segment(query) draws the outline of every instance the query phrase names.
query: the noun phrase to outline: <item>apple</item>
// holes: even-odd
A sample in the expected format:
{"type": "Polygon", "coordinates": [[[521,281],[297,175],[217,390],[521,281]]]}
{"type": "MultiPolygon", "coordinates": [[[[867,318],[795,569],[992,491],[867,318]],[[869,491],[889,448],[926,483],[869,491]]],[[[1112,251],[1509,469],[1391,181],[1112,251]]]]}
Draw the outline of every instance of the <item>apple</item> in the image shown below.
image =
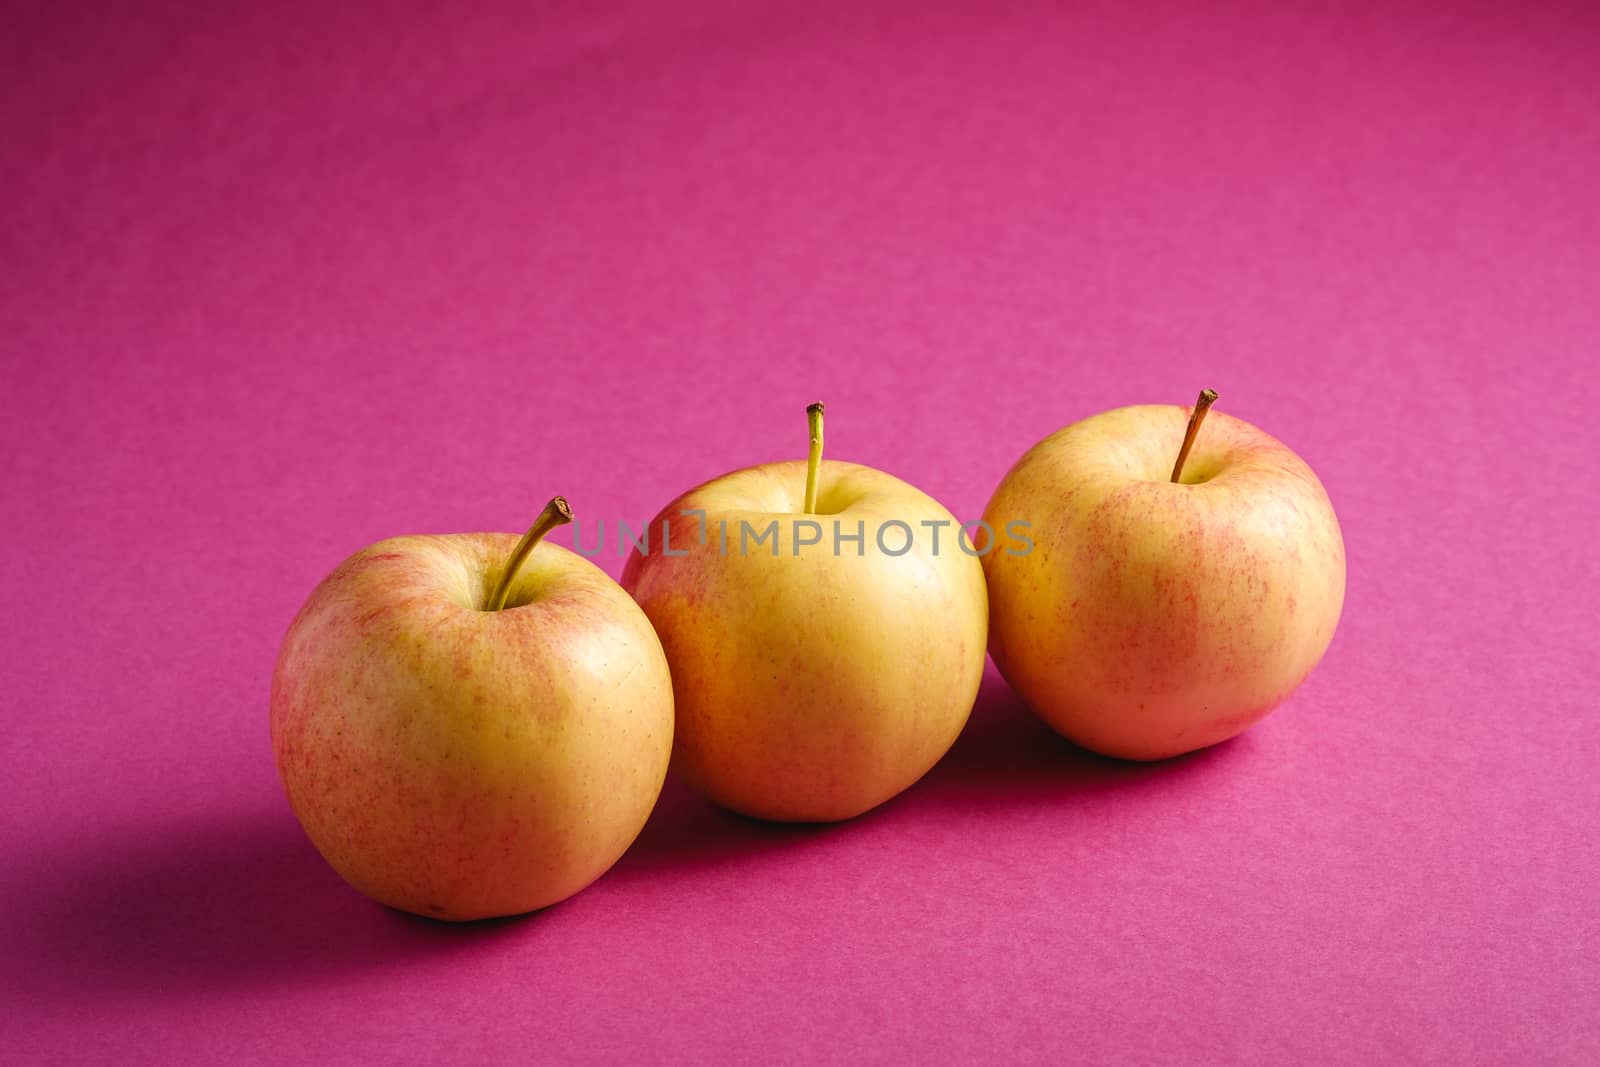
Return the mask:
{"type": "Polygon", "coordinates": [[[365,895],[398,909],[448,921],[527,913],[573,895],[604,873],[636,838],[659,795],[668,766],[673,726],[671,684],[663,651],[643,613],[615,582],[580,555],[538,540],[572,515],[558,496],[520,542],[511,533],[401,537],[376,543],[346,560],[311,593],[284,638],[271,685],[270,722],[275,759],[292,808],[316,848],[345,880],[365,895]]]}
{"type": "Polygon", "coordinates": [[[808,462],[780,462],[738,470],[694,488],[667,505],[648,526],[646,543],[630,555],[622,580],[656,628],[671,665],[677,720],[673,767],[688,783],[721,806],[755,817],[778,821],[836,821],[862,814],[911,786],[948,751],[970,715],[984,667],[987,612],[982,568],[951,514],[927,494],[880,470],[822,458],[822,406],[811,406],[812,446],[808,462]]]}
{"type": "Polygon", "coordinates": [[[984,514],[996,529],[1024,523],[1031,548],[1000,548],[982,557],[991,603],[990,653],[1002,674],[1039,716],[1068,739],[1104,755],[1152,761],[1208,746],[1239,734],[1277,708],[1314,668],[1328,647],[1341,614],[1347,569],[1340,527],[1327,494],[1312,469],[1289,448],[1250,423],[1219,413],[1205,420],[1215,393],[1207,389],[1193,410],[1173,405],[1123,407],[1085,419],[1051,434],[1028,451],[1001,481],[984,514]]]}

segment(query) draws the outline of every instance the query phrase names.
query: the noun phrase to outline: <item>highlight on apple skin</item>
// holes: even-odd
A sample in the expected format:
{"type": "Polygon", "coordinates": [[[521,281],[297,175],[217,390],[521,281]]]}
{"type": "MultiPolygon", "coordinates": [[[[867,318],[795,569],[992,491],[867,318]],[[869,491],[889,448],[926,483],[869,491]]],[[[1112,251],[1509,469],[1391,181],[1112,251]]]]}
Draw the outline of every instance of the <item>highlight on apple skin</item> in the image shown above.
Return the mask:
{"type": "Polygon", "coordinates": [[[271,687],[271,745],[292,808],[314,845],[343,878],[368,897],[395,908],[447,921],[526,913],[562,900],[598,879],[637,838],[662,788],[671,749],[673,718],[670,677],[660,644],[641,610],[604,572],[577,554],[539,541],[549,510],[521,542],[508,533],[400,537],[369,546],[345,561],[313,591],[284,638],[271,687]]]}
{"type": "Polygon", "coordinates": [[[833,821],[856,817],[916,783],[950,748],[970,715],[984,666],[987,608],[982,570],[976,558],[958,548],[955,519],[931,497],[889,474],[864,466],[821,459],[820,405],[813,405],[813,448],[809,463],[781,462],[735,471],[691,490],[663,508],[650,525],[648,551],[631,554],[622,579],[657,629],[671,667],[677,716],[673,770],[714,802],[747,815],[777,821],[833,821]],[[738,543],[744,530],[776,531],[776,541],[738,543]],[[936,552],[923,522],[942,523],[947,532],[936,552]],[[921,532],[902,553],[907,538],[896,522],[921,532]],[[835,543],[834,521],[850,541],[835,543]],[[725,550],[723,529],[734,539],[725,550]]]}
{"type": "Polygon", "coordinates": [[[1093,416],[1051,434],[1023,455],[998,486],[984,514],[991,526],[1025,518],[1035,548],[1024,555],[1000,548],[983,556],[991,613],[989,647],[998,669],[1029,706],[1058,732],[1083,747],[1114,757],[1155,761],[1218,743],[1246,730],[1282,703],[1318,664],[1334,635],[1345,597],[1346,559],[1340,527],[1325,489],[1309,466],[1284,444],[1242,419],[1204,412],[1216,395],[1207,390],[1194,410],[1176,405],[1129,406],[1093,416]]]}

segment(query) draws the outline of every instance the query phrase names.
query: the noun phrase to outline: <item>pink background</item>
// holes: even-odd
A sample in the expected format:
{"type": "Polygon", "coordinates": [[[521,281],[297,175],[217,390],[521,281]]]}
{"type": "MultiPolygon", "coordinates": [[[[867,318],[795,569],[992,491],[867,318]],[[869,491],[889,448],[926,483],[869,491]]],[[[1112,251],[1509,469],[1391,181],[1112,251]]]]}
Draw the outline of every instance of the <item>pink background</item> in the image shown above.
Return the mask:
{"type": "Polygon", "coordinates": [[[1600,337],[1600,24],[1592,5],[1172,3],[877,4],[513,5],[471,18],[443,4],[353,14],[332,3],[13,11],[0,60],[0,441],[4,681],[0,1058],[574,1060],[1594,1062],[1600,1056],[1596,612],[1595,350],[1600,337]],[[673,783],[639,842],[610,875],[572,901],[525,919],[456,929],[384,911],[344,887],[299,833],[270,762],[265,699],[278,640],[312,585],[357,547],[393,533],[522,528],[553,491],[586,516],[642,522],[677,491],[734,466],[804,454],[804,403],[827,400],[829,454],[890,469],[971,518],[1021,450],[1059,425],[1124,402],[1188,402],[1200,386],[1302,452],[1331,490],[1349,545],[1347,613],[1324,665],[1282,711],[1237,742],[1159,766],[1114,764],[1077,751],[1036,724],[991,671],[968,731],[927,780],[872,815],[836,828],[774,828],[718,813],[673,783]]]}

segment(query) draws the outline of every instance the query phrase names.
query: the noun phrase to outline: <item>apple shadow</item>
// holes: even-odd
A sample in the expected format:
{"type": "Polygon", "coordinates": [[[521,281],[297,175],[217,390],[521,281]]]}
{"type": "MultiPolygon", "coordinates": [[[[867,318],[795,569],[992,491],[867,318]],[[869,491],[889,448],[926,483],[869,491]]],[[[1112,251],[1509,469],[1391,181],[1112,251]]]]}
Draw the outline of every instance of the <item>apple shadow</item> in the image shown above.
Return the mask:
{"type": "Polygon", "coordinates": [[[636,876],[650,876],[674,869],[748,860],[773,850],[817,844],[847,829],[855,820],[844,823],[785,823],[764,821],[729,811],[700,796],[675,775],[670,774],[655,808],[636,841],[604,878],[623,881],[636,876]]]}
{"type": "Polygon", "coordinates": [[[702,798],[676,777],[670,775],[655,809],[638,839],[605,877],[616,881],[694,866],[747,861],[772,850],[806,848],[837,841],[884,818],[903,818],[955,808],[1004,810],[1086,799],[1134,790],[1165,789],[1247,757],[1253,744],[1248,735],[1193,753],[1154,763],[1132,762],[1101,756],[1063,739],[1034,715],[990,664],[967,725],[948,754],[919,782],[878,808],[841,823],[774,823],[739,815],[702,798]]]}
{"type": "Polygon", "coordinates": [[[1156,762],[1136,762],[1102,756],[1078,746],[1056,733],[1032,712],[992,665],[987,667],[971,717],[950,752],[906,795],[909,802],[928,807],[953,805],[1005,808],[1133,790],[1164,788],[1247,757],[1254,745],[1248,734],[1199,751],[1156,762]]]}
{"type": "MultiPolygon", "coordinates": [[[[32,901],[15,911],[6,949],[36,995],[77,1000],[85,996],[131,999],[314,983],[353,973],[392,970],[426,959],[490,951],[506,937],[521,936],[561,904],[528,916],[463,924],[444,923],[380,907],[346,886],[313,848],[287,810],[224,814],[158,825],[106,844],[65,845],[19,861],[34,873],[32,901]]],[[[774,850],[808,849],[883,827],[878,820],[977,808],[995,813],[1070,801],[1085,817],[1084,800],[1193,782],[1249,756],[1255,745],[1248,735],[1203,751],[1157,763],[1133,763],[1097,756],[1061,738],[1040,722],[990,667],[966,728],[951,750],[921,781],[881,808],[840,824],[773,824],[720,809],[671,776],[641,835],[602,881],[623,881],[711,865],[754,862],[774,850]]]]}
{"type": "Polygon", "coordinates": [[[33,861],[39,875],[33,915],[12,915],[23,930],[10,950],[39,995],[136,999],[228,989],[295,985],[357,971],[399,967],[428,956],[476,950],[511,933],[521,919],[494,920],[456,925],[413,916],[377,905],[344,884],[313,848],[288,811],[171,824],[84,854],[55,853],[33,861]]]}

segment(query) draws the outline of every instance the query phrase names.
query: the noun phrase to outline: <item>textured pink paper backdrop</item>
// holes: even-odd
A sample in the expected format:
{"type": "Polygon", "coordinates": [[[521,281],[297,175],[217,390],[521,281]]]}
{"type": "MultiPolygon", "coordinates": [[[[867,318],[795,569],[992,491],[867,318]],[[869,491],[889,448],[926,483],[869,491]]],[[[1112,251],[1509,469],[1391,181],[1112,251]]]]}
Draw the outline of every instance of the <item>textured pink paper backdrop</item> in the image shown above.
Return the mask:
{"type": "Polygon", "coordinates": [[[1600,310],[1600,20],[1586,4],[1188,4],[872,4],[516,5],[474,16],[445,3],[352,13],[333,3],[13,10],[0,63],[0,577],[3,668],[0,1059],[229,1062],[371,1058],[437,1061],[1590,1062],[1600,1056],[1600,948],[1595,376],[1600,310]],[[733,466],[803,454],[803,403],[827,400],[829,454],[888,468],[973,518],[1015,456],[1052,428],[1119,403],[1190,400],[1199,386],[1300,450],[1328,484],[1349,542],[1347,613],[1324,665],[1283,710],[1238,742],[1159,766],[1090,758],[1042,729],[991,672],[968,732],[927,780],[871,816],[831,829],[776,829],[717,813],[673,783],[638,844],[609,876],[572,901],[519,921],[456,929],[389,913],[347,890],[304,840],[284,802],[268,750],[265,697],[282,630],[313,583],[356,547],[393,533],[522,528],[555,490],[587,516],[643,521],[678,490],[733,466]]]}

